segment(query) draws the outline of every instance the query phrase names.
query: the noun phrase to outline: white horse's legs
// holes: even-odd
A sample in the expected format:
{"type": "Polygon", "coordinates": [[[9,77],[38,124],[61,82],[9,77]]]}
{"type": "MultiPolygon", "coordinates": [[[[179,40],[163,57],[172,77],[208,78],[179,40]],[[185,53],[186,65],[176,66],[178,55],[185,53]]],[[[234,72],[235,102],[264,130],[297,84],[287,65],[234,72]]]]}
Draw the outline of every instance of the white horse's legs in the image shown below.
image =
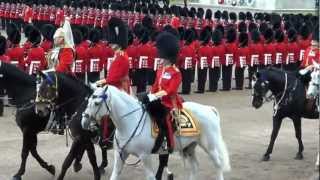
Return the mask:
{"type": "Polygon", "coordinates": [[[145,155],[141,155],[140,158],[144,166],[144,169],[146,177],[147,180],[156,180],[155,176],[153,172],[152,164],[152,160],[151,155],[149,155],[143,154],[145,155]]]}
{"type": "Polygon", "coordinates": [[[185,157],[187,158],[190,168],[191,168],[189,172],[189,180],[195,180],[197,178],[198,172],[198,162],[195,154],[195,150],[191,150],[193,151],[185,157]]]}
{"type": "Polygon", "coordinates": [[[120,175],[123,168],[124,162],[127,159],[128,155],[129,154],[123,153],[123,157],[122,158],[124,159],[121,159],[119,152],[116,149],[114,152],[114,164],[112,174],[110,180],[118,180],[119,176],[120,175]]]}
{"type": "Polygon", "coordinates": [[[214,150],[210,150],[208,153],[210,157],[214,163],[217,169],[217,180],[224,180],[223,172],[222,167],[222,163],[220,157],[219,159],[219,155],[218,151],[213,149],[214,150]]]}

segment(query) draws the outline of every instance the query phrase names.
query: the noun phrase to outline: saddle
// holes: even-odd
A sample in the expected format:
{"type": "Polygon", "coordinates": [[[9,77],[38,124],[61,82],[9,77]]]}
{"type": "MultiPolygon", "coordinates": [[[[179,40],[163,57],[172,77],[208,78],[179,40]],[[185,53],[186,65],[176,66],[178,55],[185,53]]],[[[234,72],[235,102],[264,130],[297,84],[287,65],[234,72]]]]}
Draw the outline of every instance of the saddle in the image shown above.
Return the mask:
{"type": "MultiPolygon", "coordinates": [[[[201,133],[200,128],[198,120],[195,118],[194,117],[191,112],[186,109],[182,109],[178,115],[174,115],[175,133],[176,136],[188,137],[192,137],[197,136],[201,133]]],[[[153,119],[151,131],[152,132],[152,136],[155,138],[157,137],[159,133],[159,129],[157,124],[155,120],[153,119]]]]}

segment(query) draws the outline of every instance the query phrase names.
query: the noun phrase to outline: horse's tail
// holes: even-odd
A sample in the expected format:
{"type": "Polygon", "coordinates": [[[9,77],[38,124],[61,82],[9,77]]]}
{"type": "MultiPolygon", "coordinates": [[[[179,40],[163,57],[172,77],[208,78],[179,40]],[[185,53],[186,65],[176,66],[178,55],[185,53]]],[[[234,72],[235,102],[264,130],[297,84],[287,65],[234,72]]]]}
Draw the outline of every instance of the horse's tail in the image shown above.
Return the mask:
{"type": "Polygon", "coordinates": [[[212,111],[216,114],[219,121],[218,124],[218,131],[216,135],[217,135],[215,143],[216,150],[218,151],[218,156],[220,163],[220,165],[219,165],[222,171],[226,172],[231,170],[229,155],[227,148],[222,136],[220,125],[220,117],[219,113],[217,109],[213,107],[211,107],[212,111]]]}

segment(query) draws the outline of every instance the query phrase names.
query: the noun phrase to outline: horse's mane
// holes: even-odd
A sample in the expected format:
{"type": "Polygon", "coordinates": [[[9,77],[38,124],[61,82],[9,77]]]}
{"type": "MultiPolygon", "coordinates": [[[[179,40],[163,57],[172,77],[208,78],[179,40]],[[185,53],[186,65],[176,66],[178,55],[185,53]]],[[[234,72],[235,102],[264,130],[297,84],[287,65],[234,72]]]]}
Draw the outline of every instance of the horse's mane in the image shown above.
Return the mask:
{"type": "Polygon", "coordinates": [[[4,74],[4,79],[10,82],[7,83],[10,84],[16,84],[24,86],[35,86],[35,84],[36,80],[34,76],[31,76],[26,73],[15,66],[11,64],[5,63],[1,62],[3,63],[0,63],[0,74],[4,74]]]}
{"type": "Polygon", "coordinates": [[[274,67],[268,67],[266,68],[259,71],[259,72],[263,74],[271,72],[277,72],[275,73],[282,74],[287,73],[288,77],[291,78],[297,78],[297,72],[293,71],[286,71],[282,69],[274,67]]]}
{"type": "Polygon", "coordinates": [[[116,92],[119,96],[122,99],[127,103],[125,104],[132,105],[137,105],[139,104],[139,100],[125,92],[120,90],[117,88],[111,85],[110,86],[109,84],[108,89],[112,91],[110,92],[113,94],[112,92],[116,92]]]}

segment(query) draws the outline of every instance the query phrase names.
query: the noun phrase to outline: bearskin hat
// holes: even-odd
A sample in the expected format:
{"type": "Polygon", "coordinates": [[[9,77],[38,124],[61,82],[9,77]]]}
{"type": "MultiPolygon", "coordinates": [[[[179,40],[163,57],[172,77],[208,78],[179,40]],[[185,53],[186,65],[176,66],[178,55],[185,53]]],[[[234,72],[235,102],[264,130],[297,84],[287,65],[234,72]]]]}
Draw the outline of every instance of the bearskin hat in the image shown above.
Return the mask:
{"type": "Polygon", "coordinates": [[[297,32],[294,28],[290,28],[288,31],[287,35],[288,37],[289,42],[294,42],[296,40],[297,36],[297,32]]]}
{"type": "Polygon", "coordinates": [[[46,39],[50,41],[53,41],[53,36],[56,30],[55,26],[50,24],[46,24],[42,26],[41,30],[42,36],[43,34],[44,39],[46,39]]]}
{"type": "Polygon", "coordinates": [[[139,39],[142,44],[147,44],[145,43],[149,42],[150,38],[148,30],[145,28],[143,28],[143,31],[141,37],[139,39]]]}
{"type": "Polygon", "coordinates": [[[246,15],[246,19],[250,21],[254,20],[253,19],[253,16],[251,12],[247,12],[246,15]]]}
{"type": "Polygon", "coordinates": [[[237,19],[237,14],[234,12],[230,12],[229,16],[230,20],[232,20],[236,21],[237,19]]]}
{"type": "Polygon", "coordinates": [[[35,28],[31,30],[29,34],[28,40],[34,45],[36,45],[40,44],[41,40],[41,34],[39,30],[35,28]]]}
{"type": "Polygon", "coordinates": [[[268,29],[268,25],[265,23],[261,23],[259,27],[259,30],[261,34],[265,34],[263,33],[268,29]]]}
{"type": "Polygon", "coordinates": [[[216,11],[214,14],[214,18],[216,19],[220,19],[222,14],[220,10],[216,11]]]}
{"type": "Polygon", "coordinates": [[[134,38],[133,32],[130,30],[128,32],[128,46],[133,44],[134,38]]]}
{"type": "Polygon", "coordinates": [[[34,29],[36,28],[31,24],[27,24],[24,28],[25,37],[28,39],[30,32],[34,29]]]}
{"type": "Polygon", "coordinates": [[[219,31],[221,30],[215,29],[212,34],[212,40],[215,45],[220,45],[223,37],[223,34],[219,31]]]}
{"type": "Polygon", "coordinates": [[[260,42],[260,34],[258,30],[256,29],[254,29],[251,33],[251,40],[255,43],[260,42]]]}
{"type": "Polygon", "coordinates": [[[122,49],[126,49],[126,48],[128,44],[128,29],[127,27],[121,19],[114,17],[113,17],[109,20],[108,25],[108,36],[109,40],[108,40],[110,44],[115,44],[119,45],[122,49]]]}
{"type": "Polygon", "coordinates": [[[76,45],[80,44],[83,40],[82,34],[80,30],[78,29],[73,29],[72,34],[73,34],[74,42],[76,45]]]}
{"type": "Polygon", "coordinates": [[[210,20],[212,19],[212,10],[210,9],[208,9],[206,10],[205,19],[210,20]]]}
{"type": "Polygon", "coordinates": [[[16,24],[12,23],[11,22],[7,28],[7,36],[9,41],[14,44],[19,44],[21,40],[21,34],[18,27],[17,28],[16,24]]]}
{"type": "Polygon", "coordinates": [[[184,39],[187,45],[192,43],[195,39],[196,37],[195,36],[195,32],[193,30],[189,29],[187,29],[184,35],[184,39]]]}
{"type": "Polygon", "coordinates": [[[196,17],[195,16],[194,10],[193,12],[191,9],[188,11],[188,16],[192,18],[196,17]]]}
{"type": "Polygon", "coordinates": [[[263,18],[266,22],[270,22],[271,20],[271,15],[267,13],[264,13],[264,18],[263,18]]]}
{"type": "Polygon", "coordinates": [[[255,14],[255,18],[256,22],[258,20],[263,20],[264,19],[264,15],[261,13],[257,13],[255,14]]]}
{"type": "Polygon", "coordinates": [[[240,22],[238,25],[238,31],[241,32],[247,32],[247,26],[245,22],[240,22]]]}
{"type": "Polygon", "coordinates": [[[265,30],[264,33],[260,31],[260,32],[264,34],[264,37],[267,42],[271,42],[273,40],[274,34],[273,30],[270,28],[269,28],[265,30]]]}
{"type": "Polygon", "coordinates": [[[80,26],[79,29],[80,30],[82,34],[83,40],[88,40],[89,32],[89,28],[86,26],[80,26]]]}
{"type": "Polygon", "coordinates": [[[223,20],[228,20],[229,18],[229,16],[228,11],[223,11],[221,16],[223,20]]]}
{"type": "Polygon", "coordinates": [[[309,37],[310,33],[310,29],[308,25],[305,24],[301,26],[299,30],[299,33],[303,39],[307,39],[309,37]]]}
{"type": "Polygon", "coordinates": [[[172,34],[172,35],[177,36],[175,37],[179,39],[179,34],[177,30],[170,25],[166,25],[165,27],[164,25],[163,31],[165,31],[172,34]]]}
{"type": "Polygon", "coordinates": [[[284,35],[283,31],[279,30],[278,29],[275,33],[275,40],[278,42],[283,42],[284,40],[284,35]]]}
{"type": "Polygon", "coordinates": [[[210,27],[208,26],[207,26],[204,28],[203,29],[200,34],[200,39],[198,40],[202,41],[202,44],[208,44],[210,40],[212,35],[212,31],[210,27]]]}
{"type": "Polygon", "coordinates": [[[143,26],[142,24],[138,23],[139,24],[135,24],[135,26],[133,28],[133,32],[135,36],[139,39],[140,39],[141,35],[142,37],[144,27],[143,26]]]}
{"type": "Polygon", "coordinates": [[[156,45],[159,56],[161,58],[169,60],[172,64],[175,64],[176,62],[179,51],[179,41],[177,37],[170,33],[166,32],[163,32],[159,34],[156,39],[156,45]]]}
{"type": "Polygon", "coordinates": [[[197,15],[197,17],[202,19],[204,14],[204,9],[202,8],[198,8],[197,15]]]}
{"type": "Polygon", "coordinates": [[[142,24],[145,28],[149,29],[153,29],[153,21],[151,17],[149,16],[145,16],[142,20],[142,24]]]}
{"type": "Polygon", "coordinates": [[[181,16],[186,17],[188,17],[188,13],[189,11],[187,7],[184,7],[181,11],[181,13],[180,11],[181,16]]]}
{"type": "Polygon", "coordinates": [[[197,11],[195,7],[191,7],[190,10],[194,15],[198,12],[197,11]]]}
{"type": "Polygon", "coordinates": [[[99,30],[95,28],[92,28],[89,33],[89,39],[92,43],[96,43],[100,41],[101,39],[101,34],[99,30]]]}
{"type": "Polygon", "coordinates": [[[245,21],[246,19],[246,14],[243,12],[239,12],[239,16],[238,14],[239,20],[241,20],[245,21]]]}
{"type": "Polygon", "coordinates": [[[245,32],[241,32],[239,35],[239,41],[240,47],[244,47],[248,46],[248,34],[245,32]]]}
{"type": "Polygon", "coordinates": [[[1,35],[0,36],[0,55],[4,55],[6,52],[7,41],[5,37],[1,35]]]}
{"type": "Polygon", "coordinates": [[[182,40],[184,39],[185,30],[184,27],[179,27],[178,30],[179,36],[181,41],[182,40]]]}
{"type": "Polygon", "coordinates": [[[273,29],[276,30],[281,28],[281,26],[282,20],[280,15],[278,14],[273,13],[271,16],[271,22],[273,26],[273,29]]]}
{"type": "Polygon", "coordinates": [[[235,29],[234,28],[230,28],[227,32],[226,37],[228,43],[231,43],[235,41],[237,37],[237,33],[235,29]]]}

